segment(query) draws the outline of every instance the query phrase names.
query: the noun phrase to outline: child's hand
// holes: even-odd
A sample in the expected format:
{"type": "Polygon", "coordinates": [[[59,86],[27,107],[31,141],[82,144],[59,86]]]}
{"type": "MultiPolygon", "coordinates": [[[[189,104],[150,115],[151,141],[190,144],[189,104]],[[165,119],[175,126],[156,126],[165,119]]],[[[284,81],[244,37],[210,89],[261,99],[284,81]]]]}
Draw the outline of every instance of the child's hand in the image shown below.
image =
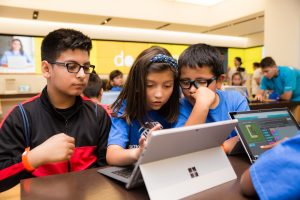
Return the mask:
{"type": "Polygon", "coordinates": [[[62,133],[54,135],[41,144],[35,148],[30,151],[28,155],[28,159],[32,166],[36,168],[46,163],[50,163],[54,162],[65,161],[70,159],[73,153],[75,146],[75,139],[63,133],[62,133]]]}
{"type": "Polygon", "coordinates": [[[284,137],[283,139],[277,141],[277,142],[267,145],[260,146],[261,149],[270,149],[282,142],[288,139],[288,137],[284,137]]]}
{"type": "Polygon", "coordinates": [[[195,93],[191,95],[195,98],[196,102],[206,107],[210,107],[213,103],[215,99],[216,95],[215,92],[206,87],[199,87],[195,93]]]}
{"type": "Polygon", "coordinates": [[[142,135],[139,140],[139,146],[138,151],[136,157],[138,161],[138,159],[143,150],[147,144],[147,138],[150,138],[151,136],[151,132],[158,130],[162,129],[161,128],[161,125],[160,124],[156,124],[152,129],[150,129],[149,133],[146,135],[142,135]]]}
{"type": "Polygon", "coordinates": [[[263,101],[263,95],[259,94],[257,94],[254,99],[254,100],[263,101]]]}

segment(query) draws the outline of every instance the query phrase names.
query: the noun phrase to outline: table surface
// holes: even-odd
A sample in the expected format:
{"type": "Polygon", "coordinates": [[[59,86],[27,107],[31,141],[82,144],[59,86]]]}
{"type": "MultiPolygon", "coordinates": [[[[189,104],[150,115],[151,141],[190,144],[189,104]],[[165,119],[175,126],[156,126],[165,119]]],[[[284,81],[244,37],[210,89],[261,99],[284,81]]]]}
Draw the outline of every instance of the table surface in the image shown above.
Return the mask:
{"type": "Polygon", "coordinates": [[[282,108],[286,107],[290,109],[291,109],[299,105],[300,105],[300,102],[290,101],[283,101],[279,100],[281,101],[273,101],[255,102],[251,102],[250,101],[249,106],[251,110],[260,109],[267,109],[278,108],[282,108]]]}
{"type": "MultiPolygon", "coordinates": [[[[90,200],[107,199],[111,200],[128,199],[149,199],[145,186],[130,190],[126,190],[124,184],[106,177],[97,173],[97,169],[88,169],[88,170],[44,177],[27,179],[21,181],[21,200],[27,200],[44,199],[42,200],[53,199],[59,200],[61,199],[84,200],[90,200]]],[[[246,197],[242,196],[239,184],[239,179],[242,173],[251,165],[245,154],[238,156],[229,156],[229,159],[238,177],[238,179],[231,181],[191,196],[187,199],[228,199],[232,200],[247,199],[246,197]]]]}

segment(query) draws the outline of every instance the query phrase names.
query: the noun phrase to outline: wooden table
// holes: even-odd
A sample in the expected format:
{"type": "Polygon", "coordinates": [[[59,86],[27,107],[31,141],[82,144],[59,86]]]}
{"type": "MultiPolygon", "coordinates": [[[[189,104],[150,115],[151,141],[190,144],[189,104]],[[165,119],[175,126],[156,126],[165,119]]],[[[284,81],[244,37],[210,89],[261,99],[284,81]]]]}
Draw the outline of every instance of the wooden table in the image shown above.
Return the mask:
{"type": "MultiPolygon", "coordinates": [[[[130,190],[125,190],[124,184],[106,177],[97,173],[95,168],[83,171],[44,177],[28,179],[21,181],[21,200],[30,200],[41,199],[45,200],[49,199],[62,200],[60,199],[83,200],[97,200],[101,199],[118,200],[131,200],[138,199],[136,200],[149,199],[145,186],[130,190]]],[[[221,185],[199,193],[189,197],[188,199],[226,199],[231,200],[248,199],[241,195],[239,183],[239,179],[234,180],[221,185]]],[[[250,164],[245,154],[242,156],[230,156],[229,159],[238,177],[240,177],[244,170],[248,168],[250,164]]]]}
{"type": "Polygon", "coordinates": [[[262,109],[280,108],[284,108],[286,107],[292,110],[299,105],[300,105],[300,102],[290,101],[268,101],[264,102],[254,102],[256,103],[251,102],[250,101],[249,106],[251,110],[262,109]]]}
{"type": "Polygon", "coordinates": [[[291,111],[295,118],[298,123],[300,124],[300,102],[290,101],[268,101],[266,102],[255,102],[257,103],[250,102],[249,104],[250,110],[266,109],[279,108],[287,108],[291,111]]]}

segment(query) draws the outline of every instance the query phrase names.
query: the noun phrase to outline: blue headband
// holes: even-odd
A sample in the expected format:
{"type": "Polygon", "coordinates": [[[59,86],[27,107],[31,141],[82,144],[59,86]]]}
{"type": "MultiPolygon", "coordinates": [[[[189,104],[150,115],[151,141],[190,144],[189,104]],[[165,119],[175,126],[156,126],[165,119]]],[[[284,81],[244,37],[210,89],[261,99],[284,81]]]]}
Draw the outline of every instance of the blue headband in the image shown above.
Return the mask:
{"type": "Polygon", "coordinates": [[[156,55],[150,59],[150,62],[153,63],[166,63],[170,65],[171,65],[177,72],[178,68],[177,60],[172,57],[162,54],[158,54],[156,55]]]}

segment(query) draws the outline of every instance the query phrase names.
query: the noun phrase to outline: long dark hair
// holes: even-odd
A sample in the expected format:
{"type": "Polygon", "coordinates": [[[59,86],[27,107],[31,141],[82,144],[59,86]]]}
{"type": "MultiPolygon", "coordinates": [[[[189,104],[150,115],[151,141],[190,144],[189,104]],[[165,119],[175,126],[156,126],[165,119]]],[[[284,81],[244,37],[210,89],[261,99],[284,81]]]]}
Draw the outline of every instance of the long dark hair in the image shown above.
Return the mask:
{"type": "Polygon", "coordinates": [[[150,118],[147,116],[146,85],[146,79],[148,74],[152,72],[162,72],[168,70],[172,70],[174,77],[174,84],[173,91],[169,99],[165,105],[158,111],[167,121],[171,123],[176,121],[178,116],[179,110],[179,84],[177,70],[167,62],[154,63],[150,61],[153,57],[159,54],[163,54],[171,57],[171,55],[166,49],[157,46],[153,46],[145,50],[139,54],[132,66],[123,89],[120,94],[116,101],[112,104],[112,108],[113,112],[112,116],[116,116],[121,107],[123,102],[126,101],[126,106],[122,116],[118,117],[125,119],[129,125],[133,120],[137,120],[141,125],[145,125],[145,116],[148,120],[150,118]]]}
{"type": "Polygon", "coordinates": [[[114,70],[112,71],[111,71],[109,75],[109,79],[107,83],[106,88],[107,90],[111,90],[113,86],[112,84],[111,86],[111,80],[112,82],[115,77],[116,79],[116,77],[121,75],[122,77],[123,75],[123,73],[119,70],[114,70]]]}
{"type": "MultiPolygon", "coordinates": [[[[232,75],[231,80],[232,83],[235,76],[239,76],[241,81],[240,85],[238,86],[242,86],[243,84],[243,77],[241,73],[240,72],[236,72],[232,75]]],[[[233,86],[233,83],[232,84],[233,86]]]]}
{"type": "Polygon", "coordinates": [[[24,55],[24,51],[22,43],[20,39],[15,38],[11,40],[11,46],[10,51],[13,51],[12,47],[12,43],[15,43],[13,42],[18,41],[20,44],[20,50],[19,50],[21,55],[24,55]]]}

